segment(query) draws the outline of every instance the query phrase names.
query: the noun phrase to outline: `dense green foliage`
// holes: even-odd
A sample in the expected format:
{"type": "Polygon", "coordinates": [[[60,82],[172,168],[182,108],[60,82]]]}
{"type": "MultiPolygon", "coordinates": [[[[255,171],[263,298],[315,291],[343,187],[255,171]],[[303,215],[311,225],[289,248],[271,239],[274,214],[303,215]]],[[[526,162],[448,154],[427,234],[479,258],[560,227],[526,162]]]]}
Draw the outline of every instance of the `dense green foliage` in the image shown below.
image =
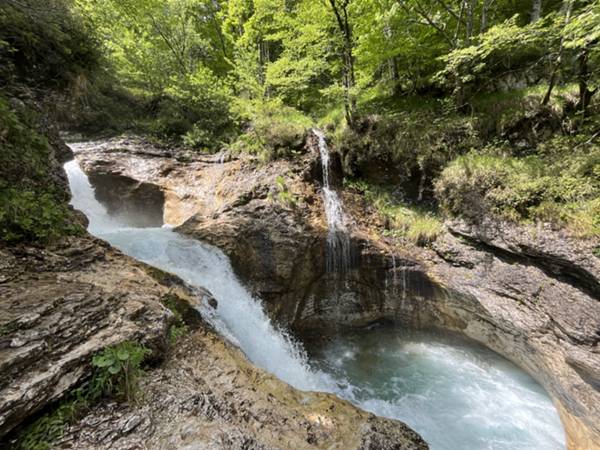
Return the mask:
{"type": "Polygon", "coordinates": [[[71,214],[66,205],[66,193],[57,180],[50,175],[51,169],[50,148],[47,139],[36,131],[35,115],[23,107],[11,110],[7,101],[0,96],[0,146],[2,150],[2,163],[0,169],[0,240],[8,242],[26,241],[46,242],[61,236],[79,232],[80,228],[71,222],[71,214]]]}
{"type": "MultiPolygon", "coordinates": [[[[10,85],[19,83],[60,92],[66,100],[58,118],[73,128],[90,132],[116,132],[130,129],[207,152],[249,153],[265,161],[277,158],[293,159],[303,148],[303,141],[310,126],[329,127],[335,148],[341,153],[346,175],[365,179],[374,185],[394,186],[403,190],[402,202],[435,208],[440,202],[444,213],[478,219],[473,210],[515,220],[549,220],[573,228],[579,235],[595,235],[597,189],[595,147],[598,137],[600,66],[600,0],[456,0],[106,0],[54,0],[40,4],[31,0],[6,0],[0,7],[0,77],[10,85]],[[464,203],[469,184],[476,186],[493,184],[493,194],[481,193],[481,207],[464,203]],[[531,164],[545,168],[543,173],[531,172],[531,164]]],[[[8,191],[4,190],[22,210],[30,209],[31,195],[8,191]]],[[[44,221],[61,222],[52,207],[44,221]]],[[[36,237],[38,232],[24,229],[14,235],[36,237]]],[[[43,196],[35,195],[35,202],[50,203],[43,196]]],[[[287,191],[281,187],[281,196],[288,204],[287,191]]]]}
{"type": "Polygon", "coordinates": [[[494,153],[490,154],[472,153],[459,157],[446,167],[436,185],[437,194],[443,208],[449,213],[474,220],[492,214],[512,220],[538,220],[566,226],[577,236],[600,236],[600,146],[582,145],[566,159],[561,146],[574,146],[561,140],[551,142],[543,147],[544,154],[518,158],[494,153]]]}
{"type": "Polygon", "coordinates": [[[68,2],[61,0],[47,0],[43,2],[36,0],[4,0],[0,6],[0,85],[5,86],[16,82],[24,83],[36,89],[49,88],[69,88],[75,90],[85,89],[86,81],[98,67],[99,51],[94,41],[93,36],[85,21],[71,13],[68,2]]]}

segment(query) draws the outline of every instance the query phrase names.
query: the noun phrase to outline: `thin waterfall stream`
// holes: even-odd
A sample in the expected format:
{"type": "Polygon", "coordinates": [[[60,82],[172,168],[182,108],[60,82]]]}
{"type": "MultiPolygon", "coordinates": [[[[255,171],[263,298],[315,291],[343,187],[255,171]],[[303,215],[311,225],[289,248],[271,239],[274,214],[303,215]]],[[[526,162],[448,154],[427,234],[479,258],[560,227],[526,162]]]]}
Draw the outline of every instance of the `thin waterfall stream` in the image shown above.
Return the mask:
{"type": "Polygon", "coordinates": [[[324,133],[317,129],[313,129],[313,133],[317,136],[321,162],[322,172],[322,189],[325,212],[328,228],[327,247],[327,268],[328,272],[334,272],[343,273],[348,271],[350,264],[350,240],[347,228],[347,219],[344,213],[342,203],[336,190],[331,186],[330,171],[330,153],[324,133]]]}
{"type": "MultiPolygon", "coordinates": [[[[260,300],[253,297],[236,277],[226,255],[216,248],[181,235],[171,228],[134,228],[110,216],[94,196],[94,189],[76,161],[70,161],[64,165],[72,192],[72,205],[88,216],[90,232],[138,260],[177,275],[190,285],[208,289],[218,301],[217,309],[201,308],[202,315],[224,336],[240,347],[251,361],[298,389],[331,392],[373,413],[404,421],[422,435],[434,450],[481,449],[534,449],[544,450],[565,449],[565,437],[556,411],[549,397],[534,380],[511,363],[483,347],[462,339],[442,336],[400,334],[395,327],[356,332],[339,336],[320,348],[311,351],[312,358],[282,330],[273,325],[263,310],[260,300]]],[[[336,255],[331,262],[338,271],[349,251],[339,239],[346,223],[337,193],[329,188],[328,160],[325,160],[323,190],[331,239],[330,249],[336,255]]]]}

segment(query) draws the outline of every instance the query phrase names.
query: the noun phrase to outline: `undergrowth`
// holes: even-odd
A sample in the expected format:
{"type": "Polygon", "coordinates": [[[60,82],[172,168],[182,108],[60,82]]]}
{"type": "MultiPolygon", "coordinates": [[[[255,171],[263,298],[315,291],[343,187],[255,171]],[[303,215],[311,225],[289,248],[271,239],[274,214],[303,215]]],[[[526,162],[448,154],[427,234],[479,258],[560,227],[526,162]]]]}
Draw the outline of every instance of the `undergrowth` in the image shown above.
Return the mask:
{"type": "Polygon", "coordinates": [[[390,187],[372,185],[362,180],[345,180],[345,186],[362,194],[365,200],[372,205],[385,220],[387,225],[386,234],[405,239],[420,246],[425,246],[435,241],[442,231],[442,223],[440,219],[433,211],[404,202],[390,187]]]}
{"type": "Polygon", "coordinates": [[[307,131],[311,126],[312,120],[294,108],[284,105],[279,101],[248,101],[237,100],[235,110],[243,124],[244,131],[230,146],[230,150],[233,154],[246,153],[255,155],[265,162],[280,158],[290,158],[302,152],[307,131]]]}
{"type": "Polygon", "coordinates": [[[145,356],[149,353],[148,349],[136,342],[127,341],[112,347],[107,347],[92,358],[93,373],[90,379],[81,386],[73,390],[49,411],[39,417],[20,431],[13,444],[13,448],[23,450],[45,450],[51,448],[53,443],[60,439],[69,425],[81,417],[103,398],[109,398],[130,403],[136,403],[139,399],[139,380],[143,373],[141,366],[145,356]]]}
{"type": "Polygon", "coordinates": [[[36,130],[35,114],[23,107],[13,110],[5,99],[0,96],[0,146],[2,150],[2,163],[0,167],[0,240],[11,243],[24,241],[46,243],[62,236],[81,233],[82,228],[74,224],[71,213],[67,205],[68,198],[66,192],[58,183],[51,172],[50,151],[47,139],[36,130]]]}
{"type": "Polygon", "coordinates": [[[557,152],[556,145],[574,148],[573,144],[566,143],[561,142],[550,142],[539,150],[543,154],[524,157],[505,156],[492,149],[486,154],[472,152],[456,159],[446,167],[436,185],[436,195],[444,211],[452,216],[464,217],[477,222],[487,215],[492,215],[517,222],[531,222],[540,221],[567,228],[573,235],[580,237],[600,236],[600,147],[592,145],[585,146],[570,152],[569,158],[562,157],[564,150],[557,152]]]}

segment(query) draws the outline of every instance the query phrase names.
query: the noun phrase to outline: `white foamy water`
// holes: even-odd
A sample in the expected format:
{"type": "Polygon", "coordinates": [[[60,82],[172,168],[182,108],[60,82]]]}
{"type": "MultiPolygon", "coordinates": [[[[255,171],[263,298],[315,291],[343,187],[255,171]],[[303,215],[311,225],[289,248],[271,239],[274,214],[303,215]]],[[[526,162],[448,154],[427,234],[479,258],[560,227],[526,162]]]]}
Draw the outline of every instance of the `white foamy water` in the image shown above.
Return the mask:
{"type": "Polygon", "coordinates": [[[424,436],[434,450],[530,450],[547,450],[564,449],[564,434],[555,409],[542,388],[526,374],[493,352],[468,343],[437,340],[433,338],[401,340],[394,329],[346,335],[336,339],[316,352],[312,368],[304,351],[270,322],[258,300],[251,296],[234,274],[227,257],[218,249],[180,235],[170,228],[128,228],[126,224],[110,217],[105,209],[95,198],[93,189],[76,161],[65,164],[73,196],[71,204],[88,216],[90,232],[139,260],[177,275],[191,285],[208,289],[218,301],[217,311],[202,307],[201,312],[221,333],[241,348],[251,361],[299,389],[332,392],[376,414],[403,420],[424,436]]]}
{"type": "Polygon", "coordinates": [[[203,310],[205,316],[222,333],[240,347],[252,362],[298,388],[306,390],[319,390],[328,385],[327,376],[310,369],[302,352],[286,335],[275,328],[264,312],[260,303],[249,294],[234,274],[227,257],[216,248],[185,237],[173,231],[170,227],[154,228],[127,228],[121,223],[112,221],[101,204],[95,199],[93,188],[75,160],[64,165],[73,195],[71,204],[87,215],[90,221],[89,232],[107,241],[127,254],[153,266],[177,275],[191,285],[208,289],[218,302],[216,315],[203,310]]]}
{"type": "Polygon", "coordinates": [[[328,228],[328,239],[327,270],[330,272],[345,272],[349,269],[350,263],[350,241],[347,228],[347,219],[344,213],[342,203],[336,191],[331,186],[329,170],[330,168],[330,156],[328,147],[325,136],[320,130],[313,129],[313,133],[317,136],[322,168],[323,181],[322,192],[328,228]]]}
{"type": "Polygon", "coordinates": [[[379,329],[343,334],[310,354],[320,369],[334,376],[343,395],[364,409],[380,415],[404,421],[423,436],[434,450],[553,450],[565,448],[565,437],[556,409],[542,387],[528,375],[507,360],[480,345],[453,335],[405,334],[393,327],[383,327],[379,329]]]}

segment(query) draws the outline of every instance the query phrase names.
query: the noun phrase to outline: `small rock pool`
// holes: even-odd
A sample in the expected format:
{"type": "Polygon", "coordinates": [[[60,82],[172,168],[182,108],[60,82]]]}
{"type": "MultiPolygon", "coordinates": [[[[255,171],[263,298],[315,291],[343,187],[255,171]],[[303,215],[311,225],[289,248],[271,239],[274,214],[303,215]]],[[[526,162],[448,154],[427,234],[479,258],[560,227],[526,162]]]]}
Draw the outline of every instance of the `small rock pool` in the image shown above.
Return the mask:
{"type": "Polygon", "coordinates": [[[564,432],[555,407],[543,388],[530,376],[501,356],[474,342],[453,334],[420,333],[405,333],[391,326],[383,326],[372,329],[342,334],[309,350],[310,358],[316,368],[331,375],[338,384],[341,396],[376,414],[404,421],[424,437],[433,450],[517,450],[552,450],[565,448],[564,432]]]}

